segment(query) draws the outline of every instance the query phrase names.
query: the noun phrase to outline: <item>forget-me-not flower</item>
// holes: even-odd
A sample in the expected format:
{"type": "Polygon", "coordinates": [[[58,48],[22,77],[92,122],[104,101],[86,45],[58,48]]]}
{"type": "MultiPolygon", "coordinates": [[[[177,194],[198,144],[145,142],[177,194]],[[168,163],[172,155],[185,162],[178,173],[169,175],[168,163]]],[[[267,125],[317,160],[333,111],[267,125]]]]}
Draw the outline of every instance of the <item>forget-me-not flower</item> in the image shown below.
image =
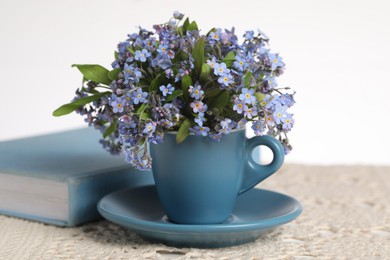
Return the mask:
{"type": "Polygon", "coordinates": [[[131,93],[133,93],[133,103],[137,105],[137,104],[142,103],[147,103],[147,99],[146,99],[148,95],[148,93],[147,92],[143,92],[141,88],[139,88],[135,91],[131,93]]]}
{"type": "Polygon", "coordinates": [[[225,87],[229,86],[229,83],[230,85],[233,81],[233,79],[232,75],[228,74],[224,74],[224,75],[218,78],[218,82],[225,87]]]}
{"type": "Polygon", "coordinates": [[[174,89],[174,87],[169,83],[167,86],[163,85],[159,87],[159,88],[162,93],[164,97],[170,94],[172,94],[172,93],[174,89]]]}
{"type": "Polygon", "coordinates": [[[200,100],[202,97],[204,93],[204,91],[202,90],[200,85],[196,85],[194,86],[190,86],[188,91],[189,91],[191,97],[195,99],[200,100]]]}
{"type": "Polygon", "coordinates": [[[284,64],[281,57],[278,56],[280,55],[269,53],[268,56],[269,60],[271,64],[271,69],[274,70],[278,67],[282,67],[284,64]]]}
{"type": "Polygon", "coordinates": [[[126,100],[115,96],[113,95],[114,99],[115,98],[110,104],[113,108],[113,112],[116,113],[120,113],[124,111],[124,108],[126,100]]]}
{"type": "Polygon", "coordinates": [[[239,95],[239,99],[245,101],[245,103],[250,104],[252,104],[256,102],[256,97],[254,96],[255,90],[253,89],[243,88],[242,90],[242,94],[239,95]]]}
{"type": "Polygon", "coordinates": [[[150,52],[146,49],[142,49],[142,51],[139,50],[135,51],[135,55],[134,59],[142,62],[145,62],[147,58],[151,56],[150,52]]]}

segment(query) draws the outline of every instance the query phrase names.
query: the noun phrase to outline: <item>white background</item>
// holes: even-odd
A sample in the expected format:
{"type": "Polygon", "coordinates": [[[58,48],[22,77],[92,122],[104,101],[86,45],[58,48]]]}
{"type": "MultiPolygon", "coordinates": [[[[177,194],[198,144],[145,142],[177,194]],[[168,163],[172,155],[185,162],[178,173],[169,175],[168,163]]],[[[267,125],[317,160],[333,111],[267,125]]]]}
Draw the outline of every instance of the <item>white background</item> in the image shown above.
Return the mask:
{"type": "Polygon", "coordinates": [[[390,78],[389,61],[390,55],[390,7],[387,1],[253,1],[117,1],[72,0],[68,1],[20,0],[0,1],[0,91],[0,141],[83,126],[83,119],[76,114],[53,119],[51,112],[58,106],[71,100],[75,89],[81,85],[81,74],[70,64],[101,64],[109,69],[117,43],[125,39],[128,33],[135,32],[139,24],[150,30],[153,24],[167,21],[176,9],[195,19],[204,32],[213,27],[230,28],[234,26],[240,35],[246,30],[259,28],[271,38],[271,49],[282,56],[287,66],[286,73],[280,77],[280,85],[290,86],[297,91],[297,103],[294,109],[296,124],[290,136],[294,151],[287,157],[286,162],[332,164],[390,164],[389,114],[390,78]]]}

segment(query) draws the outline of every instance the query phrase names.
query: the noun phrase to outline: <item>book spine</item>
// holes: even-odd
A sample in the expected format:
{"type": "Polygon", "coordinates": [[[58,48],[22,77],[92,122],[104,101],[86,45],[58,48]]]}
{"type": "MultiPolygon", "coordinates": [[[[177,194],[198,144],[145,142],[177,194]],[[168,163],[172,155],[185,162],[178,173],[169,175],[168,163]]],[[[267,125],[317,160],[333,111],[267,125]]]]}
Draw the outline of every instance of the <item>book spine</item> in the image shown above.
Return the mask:
{"type": "Polygon", "coordinates": [[[77,176],[72,176],[67,179],[69,195],[69,213],[67,226],[76,226],[88,222],[100,219],[102,218],[97,209],[97,204],[101,198],[110,193],[119,190],[136,186],[149,185],[153,183],[153,180],[151,172],[142,172],[129,167],[121,168],[89,174],[84,174],[77,176]]]}

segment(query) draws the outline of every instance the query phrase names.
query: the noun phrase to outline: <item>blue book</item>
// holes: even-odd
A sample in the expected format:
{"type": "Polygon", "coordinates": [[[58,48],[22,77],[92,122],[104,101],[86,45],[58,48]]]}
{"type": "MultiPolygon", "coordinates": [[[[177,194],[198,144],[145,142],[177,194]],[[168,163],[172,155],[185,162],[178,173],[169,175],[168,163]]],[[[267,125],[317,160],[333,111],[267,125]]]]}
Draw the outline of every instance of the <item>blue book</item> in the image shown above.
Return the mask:
{"type": "Polygon", "coordinates": [[[88,128],[74,130],[22,139],[0,142],[0,214],[23,218],[61,226],[73,226],[78,225],[101,218],[96,207],[97,202],[105,195],[116,190],[152,182],[151,172],[142,172],[134,169],[120,156],[114,156],[104,150],[98,141],[101,135],[96,129],[88,128]]]}

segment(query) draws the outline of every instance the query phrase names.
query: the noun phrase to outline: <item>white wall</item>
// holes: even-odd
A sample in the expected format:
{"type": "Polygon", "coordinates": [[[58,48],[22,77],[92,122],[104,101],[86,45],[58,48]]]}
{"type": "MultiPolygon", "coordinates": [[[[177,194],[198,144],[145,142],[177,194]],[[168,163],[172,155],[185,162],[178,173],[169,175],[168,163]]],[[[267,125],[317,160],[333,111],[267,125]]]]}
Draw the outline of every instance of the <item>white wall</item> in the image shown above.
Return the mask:
{"type": "Polygon", "coordinates": [[[389,104],[390,88],[389,80],[390,36],[390,6],[386,0],[356,1],[287,1],[140,1],[134,0],[94,1],[90,0],[76,1],[13,0],[0,2],[0,72],[1,78],[0,91],[0,140],[14,138],[72,128],[84,125],[81,117],[74,115],[54,119],[51,115],[52,109],[72,99],[74,90],[81,84],[81,75],[69,66],[74,63],[97,63],[108,67],[113,59],[113,52],[118,42],[126,38],[127,33],[134,32],[138,24],[150,29],[153,24],[166,21],[174,10],[179,10],[197,21],[205,31],[212,27],[230,27],[234,25],[240,34],[246,30],[259,28],[271,37],[271,48],[282,55],[287,65],[287,69],[280,82],[297,90],[295,111],[296,125],[290,137],[294,150],[287,158],[287,162],[314,163],[352,163],[389,164],[390,128],[389,104]]]}

